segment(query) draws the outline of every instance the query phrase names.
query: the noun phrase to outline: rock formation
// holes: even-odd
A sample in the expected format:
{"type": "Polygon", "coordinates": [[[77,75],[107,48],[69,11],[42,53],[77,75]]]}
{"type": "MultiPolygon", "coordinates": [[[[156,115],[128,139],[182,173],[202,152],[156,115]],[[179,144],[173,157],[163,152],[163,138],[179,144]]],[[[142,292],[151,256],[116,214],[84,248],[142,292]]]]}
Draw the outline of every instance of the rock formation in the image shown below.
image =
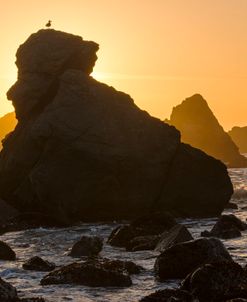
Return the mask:
{"type": "Polygon", "coordinates": [[[200,151],[180,142],[180,133],[174,128],[151,116],[137,107],[129,96],[95,80],[90,76],[97,57],[98,45],[93,42],[85,41],[80,37],[50,29],[32,34],[25,43],[20,46],[17,53],[18,80],[7,94],[15,107],[18,124],[15,130],[4,142],[0,158],[0,197],[23,211],[33,211],[51,215],[64,221],[132,218],[151,211],[168,210],[177,215],[190,216],[203,216],[218,215],[232,196],[232,185],[225,166],[221,162],[210,157],[200,151]]]}
{"type": "Polygon", "coordinates": [[[197,94],[191,97],[186,99],[178,106],[174,107],[168,123],[176,127],[181,133],[181,137],[182,141],[202,150],[208,154],[224,162],[229,167],[247,167],[247,160],[244,156],[240,155],[238,148],[219,123],[206,102],[201,95],[197,94]]]}
{"type": "Polygon", "coordinates": [[[6,136],[8,134],[12,131],[13,131],[17,123],[17,121],[15,117],[15,113],[13,112],[11,113],[9,113],[0,118],[0,149],[2,149],[2,141],[6,136]]]}
{"type": "Polygon", "coordinates": [[[241,153],[247,153],[247,126],[245,127],[233,127],[228,133],[231,138],[238,147],[241,153]]]}

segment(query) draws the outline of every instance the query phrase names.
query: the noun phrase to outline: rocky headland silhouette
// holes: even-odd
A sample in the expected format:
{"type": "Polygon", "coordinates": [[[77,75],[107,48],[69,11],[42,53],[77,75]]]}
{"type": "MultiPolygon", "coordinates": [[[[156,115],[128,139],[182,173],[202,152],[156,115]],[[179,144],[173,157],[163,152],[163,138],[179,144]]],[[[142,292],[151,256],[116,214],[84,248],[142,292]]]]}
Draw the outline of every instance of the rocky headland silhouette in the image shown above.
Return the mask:
{"type": "Polygon", "coordinates": [[[15,117],[15,113],[13,112],[12,112],[5,115],[0,118],[0,149],[2,149],[2,141],[8,133],[9,134],[14,129],[17,123],[17,121],[15,117]]]}
{"type": "Polygon", "coordinates": [[[226,133],[209,107],[205,99],[200,94],[196,94],[191,97],[187,98],[179,105],[173,108],[170,119],[165,121],[176,127],[181,133],[181,137],[182,141],[202,150],[208,154],[224,162],[229,167],[247,167],[247,160],[244,156],[240,154],[238,148],[229,135],[226,133]]]}
{"type": "Polygon", "coordinates": [[[239,127],[235,126],[228,132],[229,136],[231,137],[234,142],[238,147],[241,153],[247,153],[247,126],[243,127],[239,127]]]}
{"type": "MultiPolygon", "coordinates": [[[[180,131],[154,117],[136,106],[130,96],[95,80],[90,76],[97,58],[98,44],[84,40],[78,36],[51,29],[46,29],[33,34],[19,47],[17,54],[18,80],[7,93],[8,98],[13,103],[18,121],[17,128],[3,141],[3,148],[0,154],[0,197],[21,211],[33,211],[53,216],[62,221],[95,221],[111,219],[133,218],[151,211],[167,210],[177,216],[212,216],[220,214],[232,195],[233,190],[226,166],[220,161],[189,145],[180,142],[180,131]]],[[[243,160],[232,143],[233,160],[243,160]]],[[[213,149],[218,141],[210,136],[210,143],[213,149]]],[[[203,123],[202,130],[210,126],[203,123]]],[[[211,117],[212,123],[217,122],[211,117]]]]}

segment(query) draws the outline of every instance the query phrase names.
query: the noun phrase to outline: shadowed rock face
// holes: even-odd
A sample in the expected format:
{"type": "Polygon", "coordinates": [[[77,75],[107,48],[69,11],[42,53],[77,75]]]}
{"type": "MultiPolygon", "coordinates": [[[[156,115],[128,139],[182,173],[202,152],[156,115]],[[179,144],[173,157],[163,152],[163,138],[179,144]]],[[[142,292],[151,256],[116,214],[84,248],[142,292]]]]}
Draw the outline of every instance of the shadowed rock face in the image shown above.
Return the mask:
{"type": "Polygon", "coordinates": [[[213,113],[208,106],[208,105],[201,95],[197,94],[184,100],[180,105],[174,107],[168,123],[176,127],[181,133],[181,137],[182,141],[202,150],[208,154],[222,161],[228,165],[228,167],[247,167],[247,160],[244,156],[240,155],[239,150],[230,137],[224,130],[217,120],[213,113]]]}
{"type": "Polygon", "coordinates": [[[84,41],[79,37],[53,30],[42,30],[31,36],[17,51],[18,80],[8,93],[8,97],[13,101],[19,122],[15,130],[4,143],[4,148],[0,155],[0,197],[22,210],[42,211],[65,221],[131,218],[153,211],[169,209],[179,215],[194,216],[202,216],[215,215],[220,213],[232,194],[232,186],[226,168],[222,163],[191,147],[180,143],[180,134],[176,129],[151,116],[137,107],[129,96],[95,80],[88,75],[92,70],[96,59],[97,43],[84,41]]]}
{"type": "Polygon", "coordinates": [[[241,153],[247,153],[247,126],[245,127],[234,127],[227,133],[229,134],[231,138],[238,147],[241,153]]]}
{"type": "Polygon", "coordinates": [[[14,112],[10,113],[9,113],[0,118],[0,151],[2,148],[2,144],[1,142],[6,136],[8,134],[12,131],[13,131],[17,123],[14,112]]]}

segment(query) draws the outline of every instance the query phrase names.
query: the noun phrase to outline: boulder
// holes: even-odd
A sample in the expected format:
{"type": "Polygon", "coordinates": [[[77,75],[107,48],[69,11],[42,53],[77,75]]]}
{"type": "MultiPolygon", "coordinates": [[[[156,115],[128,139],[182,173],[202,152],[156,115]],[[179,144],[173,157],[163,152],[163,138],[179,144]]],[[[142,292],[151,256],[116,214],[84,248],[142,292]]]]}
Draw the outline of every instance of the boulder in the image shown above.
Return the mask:
{"type": "Polygon", "coordinates": [[[188,276],[183,282],[181,288],[190,292],[193,293],[194,298],[198,299],[201,302],[206,302],[210,301],[213,302],[226,301],[230,299],[237,298],[247,298],[247,287],[246,289],[247,276],[241,266],[236,263],[232,262],[218,262],[210,264],[206,264],[196,270],[188,276]]]}
{"type": "Polygon", "coordinates": [[[228,202],[230,203],[226,204],[225,209],[238,209],[238,205],[234,202],[228,202]]]}
{"type": "Polygon", "coordinates": [[[0,278],[0,301],[3,302],[13,302],[18,301],[18,298],[16,289],[9,283],[0,278]]]}
{"type": "Polygon", "coordinates": [[[177,224],[177,223],[173,216],[166,212],[156,212],[139,217],[131,222],[130,225],[119,226],[114,229],[110,235],[108,239],[108,243],[113,246],[124,247],[131,251],[134,246],[143,245],[143,248],[146,249],[145,247],[153,246],[158,241],[158,237],[153,235],[159,235],[165,231],[170,229],[172,227],[177,224]],[[151,239],[150,244],[146,241],[151,239]]]}
{"type": "Polygon", "coordinates": [[[88,256],[95,256],[99,254],[103,247],[103,239],[99,237],[95,236],[82,236],[81,239],[74,244],[69,254],[69,256],[75,257],[88,256]]]}
{"type": "Polygon", "coordinates": [[[80,37],[51,29],[39,31],[28,38],[26,42],[19,47],[17,54],[18,80],[8,91],[7,95],[14,105],[18,121],[17,127],[4,141],[0,159],[0,197],[21,211],[41,212],[68,223],[79,221],[97,221],[135,218],[140,215],[158,211],[171,211],[183,216],[200,216],[219,215],[230,198],[233,190],[225,165],[202,152],[187,145],[181,144],[179,131],[147,113],[136,106],[130,96],[95,80],[89,75],[95,63],[98,44],[84,40],[80,37]]]}
{"type": "Polygon", "coordinates": [[[167,249],[157,257],[155,264],[155,274],[161,281],[169,279],[177,279],[184,278],[190,273],[202,265],[208,263],[224,261],[233,261],[229,253],[226,249],[221,241],[215,238],[204,238],[177,244],[167,249]]]}
{"type": "Polygon", "coordinates": [[[36,298],[26,298],[20,299],[17,301],[26,302],[45,302],[44,298],[38,297],[36,298]]]}
{"type": "Polygon", "coordinates": [[[145,297],[140,300],[140,302],[171,302],[175,301],[180,302],[192,302],[193,300],[193,296],[188,292],[183,290],[177,289],[163,289],[165,290],[160,290],[145,297]]]}
{"type": "Polygon", "coordinates": [[[13,251],[9,245],[2,241],[0,241],[0,260],[16,260],[16,255],[14,251],[13,251]]]}
{"type": "Polygon", "coordinates": [[[176,244],[192,240],[194,239],[186,227],[182,225],[176,225],[168,231],[163,233],[159,241],[156,246],[155,250],[161,252],[162,252],[168,248],[171,247],[176,244]]]}
{"type": "Polygon", "coordinates": [[[112,264],[108,261],[87,260],[89,261],[82,263],[74,263],[60,268],[50,273],[44,277],[41,281],[41,285],[58,284],[76,284],[94,287],[113,287],[127,287],[132,285],[131,279],[122,267],[122,265],[120,269],[119,265],[112,264]]]}
{"type": "Polygon", "coordinates": [[[233,127],[228,133],[231,138],[235,144],[236,144],[239,149],[240,152],[243,153],[247,153],[247,126],[243,127],[233,127]]]}
{"type": "Polygon", "coordinates": [[[201,233],[201,236],[206,237],[216,237],[224,239],[229,239],[239,237],[241,236],[241,232],[239,231],[243,231],[247,229],[247,224],[232,214],[228,215],[222,215],[215,224],[210,232],[209,231],[205,231],[201,233]]]}
{"type": "Polygon", "coordinates": [[[31,258],[23,264],[23,268],[26,270],[41,271],[51,271],[55,269],[55,264],[47,261],[37,256],[31,258]]]}
{"type": "Polygon", "coordinates": [[[247,167],[247,159],[239,153],[238,147],[234,143],[231,138],[224,130],[210,109],[205,99],[199,94],[196,94],[186,99],[178,106],[174,107],[169,120],[168,123],[176,127],[181,133],[181,137],[182,141],[202,150],[208,154],[222,161],[228,165],[228,167],[247,167]]]}

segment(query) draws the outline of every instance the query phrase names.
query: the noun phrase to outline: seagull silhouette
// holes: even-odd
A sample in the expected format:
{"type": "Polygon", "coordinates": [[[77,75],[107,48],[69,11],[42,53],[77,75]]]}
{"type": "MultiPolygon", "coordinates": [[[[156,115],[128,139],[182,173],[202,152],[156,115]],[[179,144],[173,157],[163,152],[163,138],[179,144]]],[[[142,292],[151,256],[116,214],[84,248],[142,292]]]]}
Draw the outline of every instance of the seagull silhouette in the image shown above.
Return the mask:
{"type": "Polygon", "coordinates": [[[51,27],[51,22],[53,21],[49,20],[45,26],[48,28],[51,27]]]}

